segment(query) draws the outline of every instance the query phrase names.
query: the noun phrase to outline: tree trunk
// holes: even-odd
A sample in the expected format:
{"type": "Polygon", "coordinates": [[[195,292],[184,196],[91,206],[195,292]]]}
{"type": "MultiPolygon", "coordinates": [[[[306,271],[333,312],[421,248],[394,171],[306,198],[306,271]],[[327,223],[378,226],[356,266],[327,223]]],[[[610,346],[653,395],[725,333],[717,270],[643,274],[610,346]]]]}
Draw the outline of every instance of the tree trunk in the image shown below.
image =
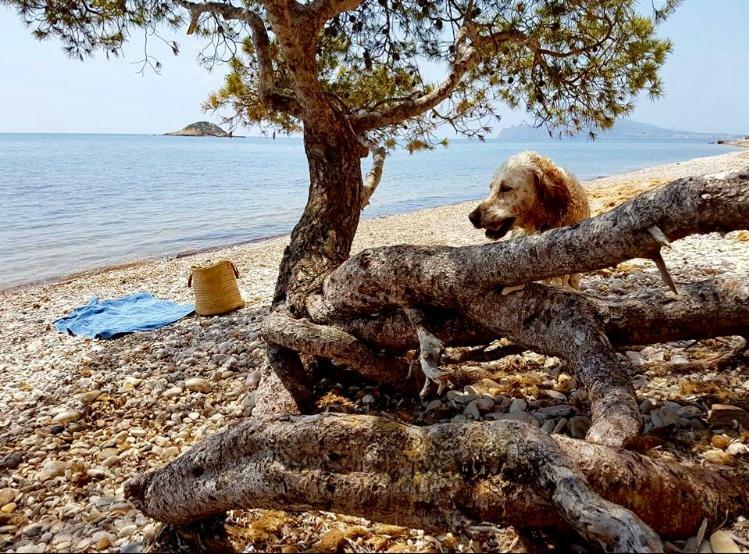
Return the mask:
{"type": "MultiPolygon", "coordinates": [[[[322,129],[306,123],[304,129],[304,141],[310,176],[309,195],[303,214],[291,234],[290,244],[286,247],[280,267],[273,299],[273,310],[283,310],[295,317],[304,317],[306,313],[305,303],[308,295],[321,289],[322,280],[349,257],[352,242],[358,225],[361,206],[362,177],[360,159],[363,147],[343,117],[326,122],[322,129]]],[[[304,363],[296,351],[280,345],[267,335],[269,361],[273,370],[290,393],[303,413],[309,411],[313,387],[316,381],[314,364],[304,363]]]]}
{"type": "Polygon", "coordinates": [[[705,517],[714,524],[745,509],[749,483],[746,475],[730,475],[710,468],[692,467],[545,433],[522,422],[504,421],[419,427],[371,416],[327,414],[265,421],[251,420],[207,439],[165,467],[128,482],[125,495],[145,514],[172,525],[185,525],[232,509],[255,508],[333,511],[439,533],[482,522],[523,527],[571,526],[587,539],[613,551],[653,551],[663,548],[655,532],[665,536],[691,535],[705,517]]]}

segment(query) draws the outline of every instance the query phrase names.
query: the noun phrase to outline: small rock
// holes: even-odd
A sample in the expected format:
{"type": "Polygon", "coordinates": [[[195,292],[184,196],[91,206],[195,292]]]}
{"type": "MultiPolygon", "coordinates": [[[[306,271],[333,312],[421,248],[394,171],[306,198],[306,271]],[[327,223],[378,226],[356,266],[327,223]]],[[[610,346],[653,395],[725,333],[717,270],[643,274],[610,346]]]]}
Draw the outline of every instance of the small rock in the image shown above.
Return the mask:
{"type": "Polygon", "coordinates": [[[574,411],[573,407],[567,404],[561,404],[542,408],[536,411],[545,418],[552,418],[567,417],[571,415],[574,411]]]}
{"type": "Polygon", "coordinates": [[[207,393],[211,391],[212,387],[211,382],[206,379],[197,377],[195,378],[190,378],[185,381],[185,388],[193,392],[207,393]]]}
{"type": "Polygon", "coordinates": [[[510,405],[509,412],[512,413],[525,412],[527,408],[527,402],[523,399],[515,398],[510,405]]]}
{"type": "Polygon", "coordinates": [[[584,439],[591,425],[591,420],[587,417],[578,415],[570,418],[567,426],[570,432],[570,434],[573,438],[584,439]]]}
{"type": "Polygon", "coordinates": [[[247,377],[246,382],[249,387],[254,388],[258,385],[261,379],[261,374],[259,370],[255,370],[247,377]]]}
{"type": "Polygon", "coordinates": [[[539,427],[540,425],[537,419],[527,412],[511,412],[506,414],[502,413],[493,413],[488,416],[496,420],[503,420],[520,421],[530,425],[534,427],[539,427]]]}
{"type": "Polygon", "coordinates": [[[711,439],[711,443],[714,447],[719,449],[724,450],[731,444],[731,440],[728,436],[724,435],[714,435],[711,439]]]}
{"type": "Polygon", "coordinates": [[[22,529],[21,532],[24,535],[30,537],[35,537],[41,534],[44,526],[40,523],[31,523],[22,529]]]}
{"type": "Polygon", "coordinates": [[[679,416],[686,418],[694,418],[702,416],[702,410],[696,406],[689,405],[687,406],[683,406],[679,411],[679,416]]]}
{"type": "Polygon", "coordinates": [[[749,412],[739,407],[725,404],[713,404],[708,415],[708,421],[711,428],[734,428],[735,422],[745,428],[749,428],[749,412]]]}
{"type": "Polygon", "coordinates": [[[116,455],[112,455],[105,459],[102,463],[103,466],[109,468],[119,464],[121,460],[120,456],[116,455]]]}
{"type": "Polygon", "coordinates": [[[68,467],[67,463],[59,461],[53,461],[44,465],[39,475],[39,480],[43,481],[64,475],[65,471],[68,467]]]}
{"type": "Polygon", "coordinates": [[[76,410],[66,410],[57,414],[52,420],[53,423],[63,424],[77,421],[83,416],[80,412],[76,410]]]}
{"type": "Polygon", "coordinates": [[[639,408],[641,413],[644,414],[650,414],[651,411],[653,407],[653,402],[649,399],[645,399],[640,403],[639,408]]]}
{"type": "Polygon", "coordinates": [[[439,399],[434,399],[427,404],[426,409],[428,411],[436,410],[437,409],[441,408],[443,402],[439,399]]]}
{"type": "Polygon", "coordinates": [[[93,390],[81,394],[78,398],[83,405],[87,405],[93,402],[101,395],[101,391],[97,390],[93,390]]]}
{"type": "Polygon", "coordinates": [[[720,530],[713,532],[710,538],[710,545],[713,552],[720,553],[738,553],[742,551],[727,532],[720,530]]]}
{"type": "Polygon", "coordinates": [[[452,423],[456,423],[461,424],[467,423],[467,419],[464,415],[460,414],[458,414],[451,419],[452,423]]]}
{"type": "Polygon", "coordinates": [[[161,457],[164,458],[173,458],[179,455],[180,453],[180,449],[175,446],[171,446],[173,447],[168,447],[163,449],[161,453],[161,457]]]}
{"type": "Polygon", "coordinates": [[[549,421],[545,421],[543,425],[541,426],[541,430],[547,433],[551,434],[551,433],[554,429],[556,425],[556,422],[552,420],[547,420],[549,421]]]}
{"type": "Polygon", "coordinates": [[[361,401],[365,404],[371,404],[375,402],[375,397],[371,394],[367,394],[362,397],[361,401]]]}
{"type": "Polygon", "coordinates": [[[7,488],[2,488],[0,491],[0,506],[5,505],[14,501],[18,493],[17,489],[7,488]]]}
{"type": "Polygon", "coordinates": [[[17,506],[15,502],[11,502],[9,503],[4,505],[0,508],[0,512],[7,514],[11,514],[15,511],[17,506]]]}
{"type": "Polygon", "coordinates": [[[547,389],[542,391],[544,395],[554,400],[561,401],[565,401],[568,399],[564,393],[551,389],[547,389]]]}
{"type": "Polygon", "coordinates": [[[480,414],[478,406],[478,400],[473,400],[467,404],[462,414],[468,419],[477,420],[480,418],[480,414]]]}
{"type": "Polygon", "coordinates": [[[0,459],[0,470],[5,469],[15,469],[22,463],[23,459],[23,455],[19,452],[12,452],[0,459]]]}
{"type": "Polygon", "coordinates": [[[551,433],[552,434],[557,434],[561,433],[563,429],[567,426],[568,420],[565,418],[561,418],[556,424],[553,429],[551,433]]]}
{"type": "Polygon", "coordinates": [[[679,418],[678,411],[665,406],[662,408],[652,410],[650,414],[653,427],[653,429],[661,429],[678,424],[679,418]]]}
{"type": "Polygon", "coordinates": [[[108,532],[104,531],[100,531],[92,535],[91,539],[94,543],[94,547],[98,550],[103,550],[107,548],[112,544],[112,540],[111,536],[108,532]]]}
{"type": "Polygon", "coordinates": [[[725,465],[733,465],[734,461],[733,457],[725,451],[718,449],[710,449],[703,453],[702,452],[702,457],[706,460],[711,463],[725,465]]]}
{"type": "Polygon", "coordinates": [[[176,397],[182,394],[183,390],[181,387],[175,387],[177,386],[169,388],[162,393],[162,396],[167,399],[176,397]]]}
{"type": "Polygon", "coordinates": [[[725,449],[727,453],[734,457],[741,456],[745,455],[749,453],[749,447],[746,445],[739,442],[733,442],[725,449]]]}
{"type": "Polygon", "coordinates": [[[132,554],[139,553],[144,551],[144,544],[140,542],[131,542],[124,545],[121,550],[121,554],[132,554]]]}
{"type": "Polygon", "coordinates": [[[41,553],[45,552],[46,548],[46,544],[41,543],[39,544],[29,544],[18,547],[14,552],[21,554],[28,554],[41,553]]]}
{"type": "Polygon", "coordinates": [[[493,398],[485,397],[487,396],[483,396],[475,401],[477,406],[480,411],[485,412],[491,410],[494,406],[494,402],[493,398]]]}

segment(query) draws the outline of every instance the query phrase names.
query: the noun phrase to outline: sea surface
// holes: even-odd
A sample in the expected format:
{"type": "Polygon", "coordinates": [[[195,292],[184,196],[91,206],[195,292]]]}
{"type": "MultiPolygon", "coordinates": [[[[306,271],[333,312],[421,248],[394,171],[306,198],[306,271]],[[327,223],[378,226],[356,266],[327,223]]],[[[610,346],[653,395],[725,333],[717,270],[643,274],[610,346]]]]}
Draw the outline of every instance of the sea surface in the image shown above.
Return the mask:
{"type": "MultiPolygon", "coordinates": [[[[239,138],[231,139],[132,135],[54,134],[0,134],[0,287],[46,279],[92,268],[253,240],[289,232],[300,215],[306,202],[308,177],[302,141],[297,138],[239,138]]],[[[363,217],[370,218],[481,198],[486,194],[491,175],[504,159],[521,150],[534,149],[573,171],[581,180],[731,151],[731,147],[692,141],[627,142],[608,140],[589,142],[485,142],[453,140],[447,149],[416,153],[396,152],[387,159],[382,181],[363,217]]],[[[363,161],[365,172],[370,162],[363,161]]]]}

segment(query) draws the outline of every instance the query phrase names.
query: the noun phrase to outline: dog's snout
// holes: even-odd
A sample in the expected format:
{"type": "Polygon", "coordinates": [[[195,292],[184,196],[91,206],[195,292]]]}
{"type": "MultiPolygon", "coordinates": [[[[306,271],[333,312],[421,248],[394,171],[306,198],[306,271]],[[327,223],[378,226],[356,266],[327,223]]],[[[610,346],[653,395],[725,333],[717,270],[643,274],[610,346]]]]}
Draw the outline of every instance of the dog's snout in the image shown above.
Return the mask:
{"type": "Polygon", "coordinates": [[[475,228],[481,228],[481,213],[480,208],[476,208],[469,214],[468,218],[475,228]]]}

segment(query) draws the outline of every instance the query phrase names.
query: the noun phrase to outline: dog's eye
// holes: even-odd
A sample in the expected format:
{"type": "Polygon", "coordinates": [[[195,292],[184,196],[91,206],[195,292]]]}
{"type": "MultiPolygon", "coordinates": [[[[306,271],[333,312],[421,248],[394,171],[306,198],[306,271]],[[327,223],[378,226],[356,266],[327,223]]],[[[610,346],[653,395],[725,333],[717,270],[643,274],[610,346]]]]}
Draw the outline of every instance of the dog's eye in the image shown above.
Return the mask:
{"type": "Polygon", "coordinates": [[[504,193],[508,192],[512,190],[509,186],[503,183],[500,186],[500,190],[499,188],[500,193],[504,193]]]}

